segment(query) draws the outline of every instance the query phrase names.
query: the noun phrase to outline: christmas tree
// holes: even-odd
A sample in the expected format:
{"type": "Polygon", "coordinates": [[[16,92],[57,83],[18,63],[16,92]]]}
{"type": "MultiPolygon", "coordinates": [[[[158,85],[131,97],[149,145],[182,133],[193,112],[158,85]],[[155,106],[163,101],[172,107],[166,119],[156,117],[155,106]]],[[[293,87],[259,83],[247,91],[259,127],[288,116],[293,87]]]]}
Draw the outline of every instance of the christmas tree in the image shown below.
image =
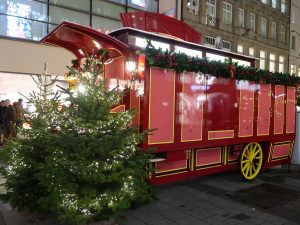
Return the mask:
{"type": "Polygon", "coordinates": [[[11,203],[14,208],[35,211],[52,211],[58,214],[61,219],[76,224],[85,224],[93,221],[116,217],[119,212],[132,206],[149,200],[151,196],[151,189],[143,179],[147,173],[145,166],[150,156],[144,153],[137,147],[147,133],[138,133],[136,128],[132,127],[133,112],[111,113],[112,107],[120,104],[123,95],[116,89],[108,91],[106,87],[106,81],[102,75],[104,62],[108,54],[106,50],[100,50],[97,54],[87,57],[82,65],[78,60],[74,60],[67,77],[73,77],[81,88],[81,92],[62,88],[62,93],[68,96],[66,100],[72,103],[67,107],[59,107],[58,94],[48,93],[49,89],[45,84],[40,85],[40,89],[45,88],[44,92],[32,94],[29,99],[36,107],[36,112],[30,116],[31,129],[21,131],[24,138],[10,141],[5,147],[1,154],[7,165],[2,171],[2,175],[7,179],[6,184],[9,192],[1,198],[11,203]]]}

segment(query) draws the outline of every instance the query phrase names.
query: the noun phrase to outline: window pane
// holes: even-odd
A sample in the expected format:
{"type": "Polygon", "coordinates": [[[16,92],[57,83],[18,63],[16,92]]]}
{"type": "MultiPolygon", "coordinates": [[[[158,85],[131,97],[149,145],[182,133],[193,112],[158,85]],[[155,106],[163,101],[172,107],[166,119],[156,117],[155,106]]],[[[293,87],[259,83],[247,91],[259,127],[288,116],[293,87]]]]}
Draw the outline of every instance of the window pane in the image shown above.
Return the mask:
{"type": "Polygon", "coordinates": [[[32,19],[36,20],[47,21],[47,4],[39,2],[32,1],[26,0],[0,0],[0,13],[8,14],[9,15],[32,19]]]}
{"type": "Polygon", "coordinates": [[[238,45],[237,48],[237,52],[243,54],[243,46],[242,45],[238,45]]]}
{"type": "Polygon", "coordinates": [[[157,0],[128,0],[128,5],[134,8],[140,9],[140,10],[152,12],[157,12],[158,10],[158,4],[157,0]]]}
{"type": "Polygon", "coordinates": [[[121,28],[121,24],[120,21],[112,20],[113,19],[108,19],[101,17],[93,16],[92,19],[92,27],[95,29],[99,30],[103,32],[108,32],[116,29],[121,28]]]}
{"type": "Polygon", "coordinates": [[[11,16],[0,15],[0,35],[12,37],[22,38],[32,40],[39,40],[47,34],[47,24],[42,22],[38,22],[29,20],[30,19],[19,18],[11,16]]]}
{"type": "Polygon", "coordinates": [[[49,18],[51,23],[55,23],[58,24],[63,21],[69,21],[77,23],[88,26],[89,24],[89,14],[82,13],[66,9],[55,6],[50,6],[49,11],[49,18]]]}
{"type": "Polygon", "coordinates": [[[200,51],[195,50],[182,47],[178,46],[175,46],[175,52],[179,52],[184,53],[191,57],[197,57],[202,58],[202,52],[200,51]]]}
{"type": "Polygon", "coordinates": [[[67,0],[50,0],[49,2],[53,4],[58,5],[58,6],[61,5],[82,10],[89,11],[90,9],[90,1],[82,0],[71,0],[73,1],[67,0]]]}
{"type": "Polygon", "coordinates": [[[208,58],[210,60],[221,61],[223,62],[228,61],[228,57],[218,55],[210,53],[206,53],[206,58],[208,58]]]}
{"type": "Polygon", "coordinates": [[[125,7],[111,3],[100,0],[94,0],[93,3],[93,13],[110,17],[113,17],[119,19],[120,17],[120,13],[124,13],[125,11],[125,7]]]}
{"type": "Polygon", "coordinates": [[[233,58],[232,59],[233,64],[234,63],[238,63],[238,65],[243,66],[250,66],[250,62],[246,61],[233,58]]]}
{"type": "Polygon", "coordinates": [[[126,0],[110,0],[108,1],[114,2],[125,5],[126,4],[126,0]]]}
{"type": "Polygon", "coordinates": [[[249,56],[254,56],[255,51],[254,48],[249,48],[249,56]]]}
{"type": "MultiPolygon", "coordinates": [[[[192,13],[197,14],[199,13],[199,0],[190,0],[192,1],[187,1],[187,7],[188,11],[192,13]]],[[[169,2],[168,0],[168,4],[170,4],[169,2]]]]}

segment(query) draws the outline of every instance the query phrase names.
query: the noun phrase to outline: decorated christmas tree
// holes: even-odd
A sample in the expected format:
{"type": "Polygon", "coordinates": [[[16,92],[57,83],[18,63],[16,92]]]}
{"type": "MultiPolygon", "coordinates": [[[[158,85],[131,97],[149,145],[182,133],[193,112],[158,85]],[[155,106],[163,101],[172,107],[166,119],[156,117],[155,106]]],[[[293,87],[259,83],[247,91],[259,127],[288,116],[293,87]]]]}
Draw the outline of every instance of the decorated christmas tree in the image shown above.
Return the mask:
{"type": "Polygon", "coordinates": [[[21,131],[22,139],[11,140],[5,147],[1,154],[6,163],[2,173],[7,180],[5,184],[9,192],[2,198],[11,203],[14,208],[35,211],[51,211],[57,213],[62,220],[77,224],[85,224],[93,221],[115,217],[119,212],[132,206],[149,200],[151,196],[151,190],[148,185],[143,179],[148,171],[144,168],[150,156],[141,151],[137,147],[147,133],[138,133],[136,128],[132,127],[133,112],[129,111],[118,113],[110,113],[111,109],[120,103],[123,94],[117,89],[107,91],[106,82],[102,75],[104,62],[108,53],[104,50],[100,50],[96,55],[87,56],[82,65],[78,60],[74,60],[67,77],[71,78],[76,81],[78,86],[77,91],[61,88],[64,95],[68,96],[66,101],[70,102],[69,106],[60,107],[58,99],[59,94],[48,93],[49,89],[44,83],[39,86],[47,89],[43,92],[32,94],[28,100],[36,106],[36,111],[32,114],[30,119],[31,129],[21,131]]]}

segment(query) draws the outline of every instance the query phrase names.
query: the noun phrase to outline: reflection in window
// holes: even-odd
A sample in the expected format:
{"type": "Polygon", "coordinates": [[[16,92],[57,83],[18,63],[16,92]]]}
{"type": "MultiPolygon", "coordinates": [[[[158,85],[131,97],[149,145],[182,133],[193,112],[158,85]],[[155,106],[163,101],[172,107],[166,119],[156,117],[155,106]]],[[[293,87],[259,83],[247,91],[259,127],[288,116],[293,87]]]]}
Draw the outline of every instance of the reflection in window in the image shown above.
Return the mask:
{"type": "Polygon", "coordinates": [[[86,11],[89,11],[90,9],[90,1],[76,0],[71,0],[73,1],[67,0],[49,0],[49,2],[55,5],[61,6],[60,5],[69,7],[86,11]]]}
{"type": "Polygon", "coordinates": [[[69,21],[77,23],[88,26],[89,24],[89,14],[82,13],[75,11],[59,7],[50,5],[49,10],[49,16],[50,22],[58,24],[62,22],[63,21],[69,21]]]}
{"type": "Polygon", "coordinates": [[[261,69],[265,69],[265,51],[260,51],[260,63],[259,68],[261,69]]]}
{"type": "Polygon", "coordinates": [[[197,57],[202,58],[202,52],[200,51],[195,50],[182,47],[178,46],[175,46],[175,52],[179,53],[178,52],[184,53],[191,57],[197,57]]]}
{"type": "Polygon", "coordinates": [[[212,60],[217,61],[226,62],[228,61],[228,57],[223,56],[210,53],[206,53],[206,58],[207,58],[212,61],[212,60]]]}
{"type": "Polygon", "coordinates": [[[279,72],[283,73],[284,71],[284,56],[279,56],[279,72]]]}
{"type": "Polygon", "coordinates": [[[236,63],[241,66],[250,66],[251,65],[250,62],[242,60],[232,58],[232,62],[235,63],[236,63]]]}
{"type": "Polygon", "coordinates": [[[270,54],[269,69],[269,71],[274,72],[275,72],[275,58],[276,58],[275,54],[270,54]]]}
{"type": "Polygon", "coordinates": [[[46,35],[46,22],[45,24],[41,22],[34,21],[31,19],[40,20],[46,20],[47,16],[46,15],[47,8],[45,4],[39,2],[35,2],[22,0],[0,0],[1,6],[1,12],[5,14],[0,16],[0,34],[5,36],[36,40],[40,40],[42,36],[46,35]]]}
{"type": "Polygon", "coordinates": [[[104,33],[108,33],[113,30],[115,30],[121,27],[121,25],[120,21],[119,21],[108,19],[101,17],[93,16],[92,19],[92,27],[95,29],[104,33]]]}
{"type": "Polygon", "coordinates": [[[128,0],[128,6],[141,10],[146,11],[153,12],[157,12],[158,5],[158,1],[156,0],[128,0]]]}
{"type": "Polygon", "coordinates": [[[93,3],[93,7],[92,11],[93,13],[106,16],[111,17],[118,19],[120,18],[120,13],[124,13],[125,11],[125,7],[112,3],[101,0],[94,0],[93,3]]]}

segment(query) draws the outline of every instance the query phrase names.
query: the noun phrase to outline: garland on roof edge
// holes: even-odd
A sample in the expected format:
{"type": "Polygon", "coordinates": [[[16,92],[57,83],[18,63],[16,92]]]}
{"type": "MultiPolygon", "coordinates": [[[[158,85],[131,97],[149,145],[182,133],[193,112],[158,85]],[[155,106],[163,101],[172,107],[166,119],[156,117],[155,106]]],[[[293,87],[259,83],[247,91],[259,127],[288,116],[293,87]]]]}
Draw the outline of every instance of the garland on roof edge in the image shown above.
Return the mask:
{"type": "Polygon", "coordinates": [[[157,67],[174,69],[178,72],[182,72],[185,71],[208,74],[215,77],[220,78],[233,78],[237,80],[245,80],[252,81],[256,83],[260,83],[275,84],[289,86],[296,86],[300,84],[300,77],[298,77],[294,74],[282,73],[276,72],[272,72],[247,66],[241,66],[236,63],[224,63],[220,61],[210,61],[206,58],[190,57],[186,54],[180,52],[178,53],[166,51],[162,51],[162,49],[155,49],[153,45],[149,41],[146,47],[146,57],[150,66],[155,66],[157,67]]]}

